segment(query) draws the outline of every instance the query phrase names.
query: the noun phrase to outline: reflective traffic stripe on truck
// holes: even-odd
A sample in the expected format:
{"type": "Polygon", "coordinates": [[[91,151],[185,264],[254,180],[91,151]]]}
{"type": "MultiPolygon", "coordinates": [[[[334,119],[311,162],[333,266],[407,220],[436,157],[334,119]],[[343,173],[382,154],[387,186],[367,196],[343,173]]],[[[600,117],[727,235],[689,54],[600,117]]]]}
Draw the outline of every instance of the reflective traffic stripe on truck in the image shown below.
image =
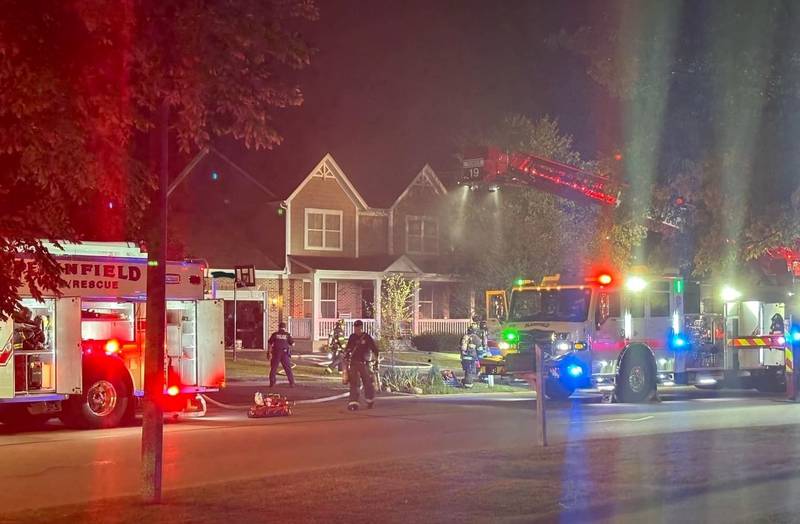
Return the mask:
{"type": "Polygon", "coordinates": [[[786,340],[784,336],[780,335],[774,335],[772,336],[746,337],[739,337],[727,340],[730,347],[763,347],[782,348],[786,346],[786,340]]]}

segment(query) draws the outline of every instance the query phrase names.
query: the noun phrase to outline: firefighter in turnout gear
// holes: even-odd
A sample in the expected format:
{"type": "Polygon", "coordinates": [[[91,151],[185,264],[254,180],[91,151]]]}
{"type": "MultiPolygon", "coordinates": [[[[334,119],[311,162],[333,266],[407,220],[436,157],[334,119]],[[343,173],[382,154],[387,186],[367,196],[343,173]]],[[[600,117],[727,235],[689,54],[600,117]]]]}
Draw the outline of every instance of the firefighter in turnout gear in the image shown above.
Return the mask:
{"type": "Polygon", "coordinates": [[[294,387],[294,379],[291,361],[291,348],[294,344],[293,338],[286,330],[286,324],[280,321],[278,331],[272,333],[268,341],[268,346],[270,354],[270,362],[269,385],[271,387],[275,386],[278,366],[282,365],[290,386],[294,387]]]}
{"type": "Polygon", "coordinates": [[[328,341],[328,350],[331,355],[331,362],[325,369],[326,374],[331,374],[335,368],[341,374],[343,370],[343,362],[344,354],[348,339],[345,335],[344,324],[344,319],[339,319],[329,336],[328,341]]]}
{"type": "Polygon", "coordinates": [[[462,368],[464,372],[464,378],[462,383],[465,388],[472,388],[474,377],[477,373],[478,353],[478,348],[481,347],[481,338],[478,332],[479,330],[477,324],[473,323],[469,327],[466,334],[462,338],[460,351],[462,368]]]}
{"type": "Polygon", "coordinates": [[[373,338],[363,331],[363,323],[360,319],[354,323],[354,333],[348,338],[345,354],[350,389],[348,409],[355,412],[359,406],[359,390],[363,382],[366,403],[368,408],[372,408],[374,404],[375,392],[375,385],[373,377],[373,363],[378,362],[378,348],[373,338]]]}

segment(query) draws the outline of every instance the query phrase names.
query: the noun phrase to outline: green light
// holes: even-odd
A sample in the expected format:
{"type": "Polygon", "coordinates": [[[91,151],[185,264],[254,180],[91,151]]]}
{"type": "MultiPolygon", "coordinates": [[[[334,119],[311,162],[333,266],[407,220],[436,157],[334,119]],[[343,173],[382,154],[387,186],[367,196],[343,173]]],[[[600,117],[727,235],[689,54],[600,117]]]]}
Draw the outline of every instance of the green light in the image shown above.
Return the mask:
{"type": "Polygon", "coordinates": [[[506,341],[510,342],[514,342],[518,340],[518,332],[516,331],[508,330],[503,332],[503,337],[506,341]]]}
{"type": "Polygon", "coordinates": [[[515,281],[515,285],[518,287],[519,287],[523,286],[525,282],[524,279],[518,279],[515,281]]]}
{"type": "Polygon", "coordinates": [[[158,265],[158,261],[154,260],[151,260],[147,263],[149,267],[157,267],[158,265]]]}
{"type": "Polygon", "coordinates": [[[683,279],[676,279],[674,282],[674,292],[677,294],[682,294],[684,289],[684,283],[683,279]]]}

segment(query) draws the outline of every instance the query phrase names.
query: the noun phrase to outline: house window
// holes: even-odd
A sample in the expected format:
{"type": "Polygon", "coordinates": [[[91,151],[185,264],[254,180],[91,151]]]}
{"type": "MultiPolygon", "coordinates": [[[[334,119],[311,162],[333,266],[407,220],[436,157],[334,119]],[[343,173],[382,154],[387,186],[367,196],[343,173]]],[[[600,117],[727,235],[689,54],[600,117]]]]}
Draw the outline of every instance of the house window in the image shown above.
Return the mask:
{"type": "Polygon", "coordinates": [[[336,318],[337,306],[337,286],[336,282],[321,282],[320,295],[320,310],[321,318],[330,319],[336,318]]]}
{"type": "Polygon", "coordinates": [[[304,318],[311,318],[312,316],[313,305],[312,294],[312,285],[311,281],[303,281],[303,314],[304,318]]]}
{"type": "Polygon", "coordinates": [[[342,251],[342,211],[335,210],[305,209],[305,249],[310,250],[319,250],[342,251]]]}
{"type": "Polygon", "coordinates": [[[419,289],[418,306],[419,304],[419,316],[423,319],[433,319],[433,290],[432,286],[421,285],[419,289]]]}
{"type": "Polygon", "coordinates": [[[406,216],[406,252],[413,254],[438,254],[438,222],[435,218],[415,216],[406,216]]]}

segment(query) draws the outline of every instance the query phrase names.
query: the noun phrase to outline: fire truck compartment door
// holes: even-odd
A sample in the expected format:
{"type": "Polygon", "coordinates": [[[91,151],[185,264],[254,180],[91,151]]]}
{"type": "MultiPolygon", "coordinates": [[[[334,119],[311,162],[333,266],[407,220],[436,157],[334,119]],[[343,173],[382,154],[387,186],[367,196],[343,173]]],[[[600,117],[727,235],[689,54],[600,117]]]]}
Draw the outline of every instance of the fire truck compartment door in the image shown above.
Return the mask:
{"type": "Polygon", "coordinates": [[[9,318],[4,321],[0,321],[0,399],[14,397],[14,364],[12,336],[13,334],[13,320],[9,318]]]}
{"type": "Polygon", "coordinates": [[[488,328],[493,332],[498,330],[501,323],[507,319],[508,307],[506,290],[486,290],[485,295],[486,319],[488,328]]]}
{"type": "Polygon", "coordinates": [[[57,300],[56,307],[55,339],[56,343],[56,392],[62,394],[80,394],[82,390],[82,360],[81,337],[81,302],[79,297],[65,297],[57,300]]]}
{"type": "Polygon", "coordinates": [[[211,387],[223,387],[225,379],[224,323],[224,309],[222,300],[200,300],[197,304],[197,347],[198,369],[198,386],[211,387]]]}

